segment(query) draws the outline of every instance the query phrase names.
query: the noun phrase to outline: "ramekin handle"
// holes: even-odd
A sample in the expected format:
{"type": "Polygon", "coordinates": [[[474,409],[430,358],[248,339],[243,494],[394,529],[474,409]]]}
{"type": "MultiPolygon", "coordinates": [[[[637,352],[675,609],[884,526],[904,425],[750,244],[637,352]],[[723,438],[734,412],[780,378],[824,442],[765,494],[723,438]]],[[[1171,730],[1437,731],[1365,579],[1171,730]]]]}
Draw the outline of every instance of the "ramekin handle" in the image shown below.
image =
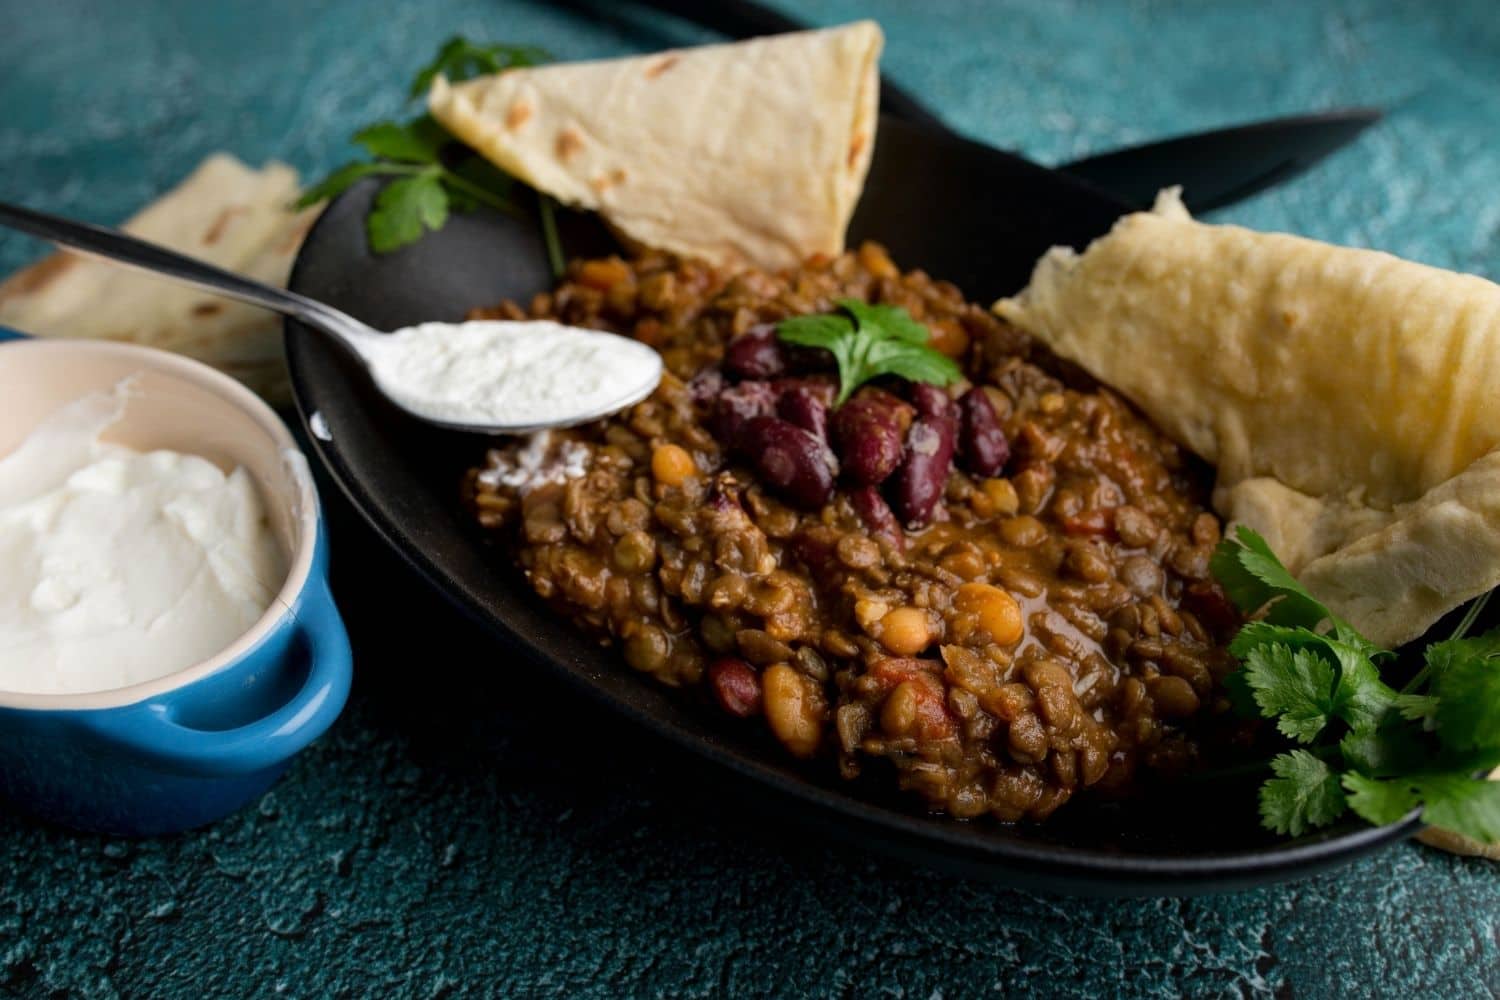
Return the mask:
{"type": "Polygon", "coordinates": [[[297,692],[282,705],[252,722],[226,729],[199,728],[178,721],[177,691],[127,708],[84,713],[81,722],[106,748],[134,755],[145,763],[189,775],[208,777],[250,774],[281,764],[328,730],[346,702],[352,679],[352,655],[348,637],[323,575],[310,577],[291,626],[295,631],[291,650],[278,669],[287,670],[306,668],[306,677],[297,692]]]}

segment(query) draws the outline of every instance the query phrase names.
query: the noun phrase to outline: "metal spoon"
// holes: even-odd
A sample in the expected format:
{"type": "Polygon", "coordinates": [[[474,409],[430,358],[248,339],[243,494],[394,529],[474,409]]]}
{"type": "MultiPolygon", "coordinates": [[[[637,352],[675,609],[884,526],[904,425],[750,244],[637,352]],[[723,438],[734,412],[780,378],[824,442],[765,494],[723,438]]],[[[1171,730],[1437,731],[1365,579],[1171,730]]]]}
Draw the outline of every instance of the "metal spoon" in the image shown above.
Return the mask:
{"type": "Polygon", "coordinates": [[[589,335],[610,338],[616,348],[622,340],[650,356],[645,370],[655,373],[636,385],[624,386],[619,396],[602,407],[560,414],[543,422],[508,424],[489,422],[457,422],[424,414],[403,404],[372,368],[371,358],[385,334],[324,303],[235,274],[116,230],[76,221],[0,202],[0,225],[39,237],[84,255],[110,260],[289,316],[332,337],[358,358],[379,389],[393,404],[417,418],[448,429],[487,434],[518,434],[582,423],[608,416],[640,401],[653,391],[661,378],[661,358],[648,346],[607,333],[588,331],[589,335]]]}

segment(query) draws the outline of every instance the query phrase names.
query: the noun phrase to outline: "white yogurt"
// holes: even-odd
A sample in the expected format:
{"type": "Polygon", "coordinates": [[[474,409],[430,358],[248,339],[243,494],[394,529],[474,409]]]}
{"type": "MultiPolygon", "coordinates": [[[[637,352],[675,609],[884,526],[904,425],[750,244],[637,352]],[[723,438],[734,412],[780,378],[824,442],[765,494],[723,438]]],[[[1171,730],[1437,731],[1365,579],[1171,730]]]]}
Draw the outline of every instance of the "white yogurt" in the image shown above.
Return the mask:
{"type": "Polygon", "coordinates": [[[402,329],[391,334],[361,340],[358,345],[379,388],[405,408],[424,417],[442,422],[523,429],[562,425],[598,418],[646,397],[661,378],[661,358],[651,347],[629,338],[545,321],[483,321],[456,324],[428,323],[402,329]]]}
{"type": "Polygon", "coordinates": [[[168,451],[144,453],[99,441],[99,435],[123,413],[129,386],[87,397],[57,411],[0,464],[0,690],[57,695],[108,690],[156,679],[210,658],[247,631],[270,606],[288,570],[251,477],[241,467],[228,474],[201,457],[168,451]]]}

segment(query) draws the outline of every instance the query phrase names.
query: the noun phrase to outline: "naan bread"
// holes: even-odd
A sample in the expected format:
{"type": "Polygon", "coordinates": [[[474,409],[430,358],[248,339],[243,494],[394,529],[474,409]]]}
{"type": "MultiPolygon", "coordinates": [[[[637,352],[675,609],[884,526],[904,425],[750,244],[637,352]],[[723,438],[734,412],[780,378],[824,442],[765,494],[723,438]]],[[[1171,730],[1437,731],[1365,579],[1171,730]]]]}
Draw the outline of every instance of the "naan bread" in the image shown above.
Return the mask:
{"type": "Polygon", "coordinates": [[[877,121],[880,28],[872,21],[838,27],[620,59],[516,69],[458,84],[437,77],[429,95],[429,109],[445,128],[505,171],[565,203],[599,212],[627,238],[643,245],[730,266],[793,267],[813,254],[838,255],[870,162],[877,121]]]}
{"type": "MultiPolygon", "coordinates": [[[[37,336],[109,339],[139,343],[188,355],[230,374],[275,404],[290,401],[282,342],[281,320],[275,314],[103,262],[60,252],[0,283],[0,323],[37,336]]],[[[298,189],[298,176],[290,167],[274,162],[257,171],[226,154],[207,157],[181,184],[138,213],[122,227],[126,231],[216,265],[271,284],[284,287],[295,255],[318,210],[292,211],[298,189]]]]}
{"type": "Polygon", "coordinates": [[[1151,212],[1128,215],[1083,254],[1056,247],[1040,260],[1028,289],[996,304],[996,311],[1128,397],[1174,438],[1218,467],[1214,504],[1222,514],[1256,529],[1318,598],[1376,642],[1392,647],[1417,637],[1442,615],[1500,582],[1500,285],[1370,251],[1337,247],[1298,237],[1196,223],[1170,190],[1151,212]]]}

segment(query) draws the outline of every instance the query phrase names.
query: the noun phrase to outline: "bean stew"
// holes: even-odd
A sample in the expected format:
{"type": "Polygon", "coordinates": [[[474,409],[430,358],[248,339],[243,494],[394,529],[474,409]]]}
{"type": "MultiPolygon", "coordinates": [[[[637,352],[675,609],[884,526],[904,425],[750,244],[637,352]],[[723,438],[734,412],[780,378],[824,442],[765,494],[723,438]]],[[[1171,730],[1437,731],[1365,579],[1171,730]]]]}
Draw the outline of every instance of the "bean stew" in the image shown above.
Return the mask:
{"type": "Polygon", "coordinates": [[[1063,369],[1026,336],[923,272],[901,273],[879,246],[870,245],[782,273],[729,272],[663,255],[575,261],[555,291],[476,313],[489,318],[542,318],[634,336],[661,351],[668,373],[652,397],[608,420],[494,447],[464,481],[464,498],[480,523],[508,547],[534,591],[580,627],[621,649],[625,663],[667,685],[695,690],[727,726],[764,726],[786,752],[853,776],[884,773],[935,810],[962,817],[1042,820],[1077,793],[1122,794],[1148,773],[1175,774],[1195,764],[1205,729],[1229,717],[1221,680],[1234,665],[1224,646],[1240,619],[1208,572],[1221,524],[1207,508],[1203,471],[1114,393],[1063,369]],[[837,375],[824,352],[781,343],[774,325],[786,317],[831,312],[840,297],[903,307],[930,331],[929,345],[960,362],[966,379],[945,388],[889,378],[866,385],[836,408],[837,375]]]}

